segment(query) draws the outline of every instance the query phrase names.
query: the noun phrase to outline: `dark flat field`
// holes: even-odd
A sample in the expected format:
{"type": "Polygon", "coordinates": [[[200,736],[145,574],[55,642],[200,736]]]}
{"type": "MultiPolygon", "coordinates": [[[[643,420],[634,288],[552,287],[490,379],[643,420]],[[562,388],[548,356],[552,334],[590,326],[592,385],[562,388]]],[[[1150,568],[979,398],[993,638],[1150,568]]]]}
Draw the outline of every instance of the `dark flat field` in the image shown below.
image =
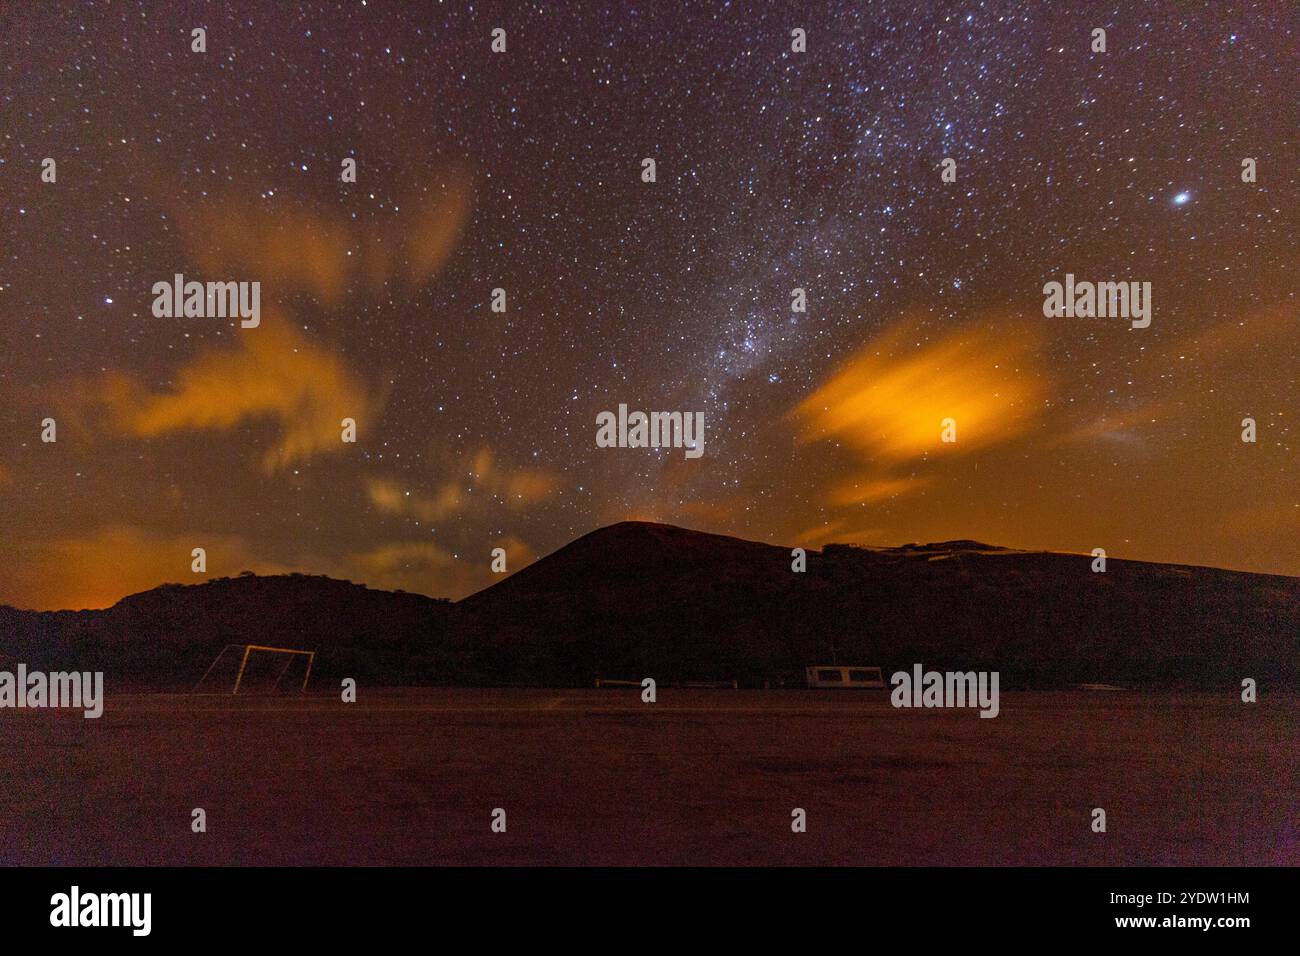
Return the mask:
{"type": "Polygon", "coordinates": [[[979,719],[976,711],[894,710],[885,693],[660,689],[657,704],[641,704],[638,690],[367,690],[354,705],[323,696],[256,698],[110,695],[99,721],[66,711],[0,711],[0,862],[8,864],[1072,864],[1297,864],[1300,856],[1300,698],[1273,694],[1246,706],[1229,687],[1222,695],[1120,692],[1003,693],[997,719],[979,719]],[[507,833],[492,833],[489,820],[495,807],[507,810],[507,833]],[[208,832],[191,833],[191,809],[206,809],[208,832]],[[791,833],[791,809],[807,810],[807,833],[791,833]],[[1090,830],[1092,807],[1106,809],[1108,833],[1090,830]]]}

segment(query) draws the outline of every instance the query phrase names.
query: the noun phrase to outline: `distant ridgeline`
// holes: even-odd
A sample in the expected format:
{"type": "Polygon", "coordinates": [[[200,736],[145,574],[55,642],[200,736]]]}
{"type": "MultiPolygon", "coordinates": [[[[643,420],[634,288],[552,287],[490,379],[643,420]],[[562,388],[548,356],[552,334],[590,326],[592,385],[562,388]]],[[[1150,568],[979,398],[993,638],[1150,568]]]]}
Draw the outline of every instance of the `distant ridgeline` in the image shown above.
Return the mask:
{"type": "Polygon", "coordinates": [[[593,532],[459,603],[308,575],[226,578],[190,586],[168,585],[129,597],[103,611],[29,612],[0,606],[0,661],[23,661],[30,667],[104,670],[109,685],[188,689],[226,644],[250,643],[317,650],[312,684],[352,676],[364,685],[425,684],[591,686],[595,678],[655,678],[658,682],[736,680],[743,685],[802,686],[805,667],[832,661],[900,670],[920,661],[939,670],[998,670],[1003,691],[1080,685],[1238,687],[1243,678],[1294,690],[1300,677],[1300,578],[1109,559],[1100,574],[1089,555],[1011,551],[967,540],[881,549],[834,545],[806,553],[806,570],[795,572],[790,549],[655,524],[627,522],[593,532]]]}

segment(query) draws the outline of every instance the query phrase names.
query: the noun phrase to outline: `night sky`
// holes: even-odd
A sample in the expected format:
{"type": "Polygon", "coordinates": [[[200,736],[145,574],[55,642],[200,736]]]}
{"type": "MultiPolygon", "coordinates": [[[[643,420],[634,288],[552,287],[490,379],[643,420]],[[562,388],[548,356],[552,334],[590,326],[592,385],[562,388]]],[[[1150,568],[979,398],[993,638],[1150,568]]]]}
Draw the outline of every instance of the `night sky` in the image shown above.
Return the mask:
{"type": "Polygon", "coordinates": [[[1296,267],[1300,258],[1300,9],[1293,3],[609,3],[3,3],[0,34],[0,602],[35,608],[100,607],[157,584],[253,571],[324,573],[376,586],[456,598],[491,583],[490,549],[505,547],[511,571],[595,528],[624,519],[655,520],[793,546],[975,538],[997,544],[1300,575],[1296,267]],[[218,318],[155,318],[151,286],[181,272],[188,280],[261,282],[261,327],[218,318]],[[597,448],[596,415],[618,408],[705,412],[705,451],[597,448]],[[1124,318],[1044,318],[1043,285],[1075,279],[1152,283],[1152,325],[1137,330],[1124,318]],[[191,548],[207,548],[207,575],[191,573],[191,548]],[[340,441],[342,418],[357,420],[356,444],[340,441]],[[343,158],[357,159],[357,182],[340,181],[343,158]],[[206,28],[206,53],[191,52],[192,28],[206,28]],[[791,52],[793,28],[807,30],[807,53],[791,52]],[[957,442],[941,443],[941,420],[956,420],[957,442]],[[1258,442],[1241,441],[1244,417],[1257,420],[1258,442]],[[57,420],[57,442],[40,441],[44,418],[57,420]],[[493,288],[506,289],[506,313],[489,308],[493,288]],[[41,182],[43,158],[56,159],[57,181],[41,182]],[[792,289],[806,289],[807,312],[792,312],[792,289]],[[655,159],[657,182],[642,182],[642,159],[655,159]],[[490,50],[495,27],[506,30],[506,53],[490,50]],[[1257,182],[1241,181],[1246,157],[1257,160],[1257,182]],[[1096,27],[1106,29],[1106,53],[1090,50],[1096,27]],[[944,158],[956,160],[956,182],[941,181],[944,158]]]}

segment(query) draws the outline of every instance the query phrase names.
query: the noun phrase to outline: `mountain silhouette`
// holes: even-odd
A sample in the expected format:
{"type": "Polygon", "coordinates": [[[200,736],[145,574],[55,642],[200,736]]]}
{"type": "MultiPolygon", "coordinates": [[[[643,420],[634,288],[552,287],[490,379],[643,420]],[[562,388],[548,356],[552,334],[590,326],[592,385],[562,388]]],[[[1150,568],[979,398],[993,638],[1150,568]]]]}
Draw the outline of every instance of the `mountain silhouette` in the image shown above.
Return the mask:
{"type": "Polygon", "coordinates": [[[1248,676],[1264,686],[1294,686],[1300,671],[1300,578],[1108,558],[1105,573],[1092,572],[1092,556],[1011,550],[966,540],[887,548],[834,545],[808,551],[806,571],[792,571],[792,549],[654,523],[624,522],[592,532],[458,603],[309,575],[242,576],[186,586],[166,584],[99,611],[31,612],[0,606],[0,657],[38,669],[103,669],[108,680],[180,690],[192,685],[226,643],[317,649],[316,679],[348,677],[373,685],[419,684],[589,686],[596,677],[659,681],[734,680],[753,686],[801,685],[805,666],[833,661],[895,669],[997,670],[1004,690],[1100,683],[1128,686],[1237,686],[1248,676]]]}
{"type": "Polygon", "coordinates": [[[105,610],[31,612],[0,606],[0,654],[45,670],[99,670],[118,682],[175,689],[191,688],[226,644],[250,644],[318,650],[318,677],[338,675],[396,684],[418,683],[440,669],[436,651],[446,646],[453,604],[410,593],[380,591],[322,576],[297,574],[262,576],[247,574],[193,585],[168,584],[127,597],[105,610]]]}

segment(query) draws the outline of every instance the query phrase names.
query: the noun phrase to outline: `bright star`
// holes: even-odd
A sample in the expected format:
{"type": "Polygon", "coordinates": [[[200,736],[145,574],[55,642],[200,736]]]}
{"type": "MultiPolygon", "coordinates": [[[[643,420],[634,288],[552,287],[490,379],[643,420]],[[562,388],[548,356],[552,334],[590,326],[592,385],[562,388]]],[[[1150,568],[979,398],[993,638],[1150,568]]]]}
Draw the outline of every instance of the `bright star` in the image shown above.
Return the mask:
{"type": "Polygon", "coordinates": [[[1173,197],[1173,202],[1175,205],[1182,206],[1189,202],[1191,198],[1190,193],[1186,192],[1181,192],[1173,197]]]}

